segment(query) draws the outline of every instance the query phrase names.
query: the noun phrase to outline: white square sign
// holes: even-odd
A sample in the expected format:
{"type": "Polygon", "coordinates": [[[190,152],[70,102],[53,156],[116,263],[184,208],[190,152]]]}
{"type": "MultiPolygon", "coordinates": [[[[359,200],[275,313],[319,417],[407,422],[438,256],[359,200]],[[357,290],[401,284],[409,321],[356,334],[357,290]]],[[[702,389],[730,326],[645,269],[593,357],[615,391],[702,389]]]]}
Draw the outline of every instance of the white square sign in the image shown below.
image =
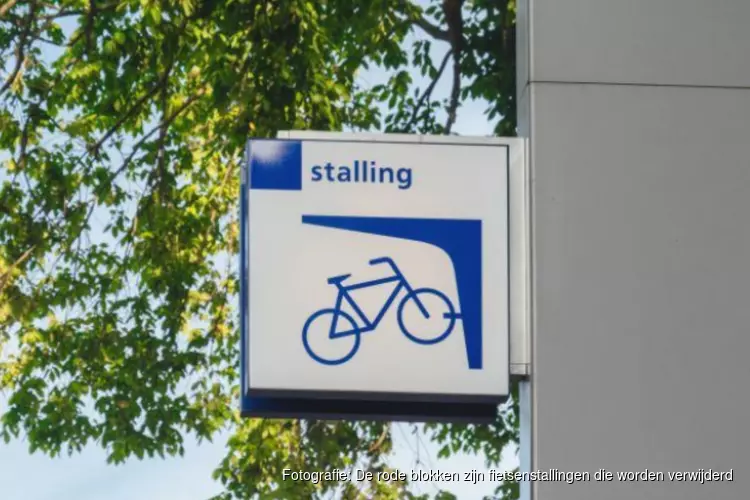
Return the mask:
{"type": "Polygon", "coordinates": [[[380,141],[312,140],[250,140],[243,177],[243,277],[246,292],[242,300],[245,385],[250,394],[267,395],[339,396],[376,400],[393,397],[429,401],[499,401],[509,393],[509,193],[510,145],[497,143],[425,142],[389,142],[385,135],[380,141]]]}

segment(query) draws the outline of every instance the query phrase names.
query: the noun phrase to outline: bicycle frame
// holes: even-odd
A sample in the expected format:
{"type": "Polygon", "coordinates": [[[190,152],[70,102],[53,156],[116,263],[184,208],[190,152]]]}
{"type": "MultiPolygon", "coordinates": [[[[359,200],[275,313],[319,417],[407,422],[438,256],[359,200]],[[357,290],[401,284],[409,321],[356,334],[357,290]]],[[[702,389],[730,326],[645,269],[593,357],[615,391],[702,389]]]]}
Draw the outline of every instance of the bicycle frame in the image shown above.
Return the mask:
{"type": "Polygon", "coordinates": [[[369,332],[376,329],[378,325],[383,318],[398,294],[404,288],[411,294],[412,288],[398,269],[394,269],[394,275],[389,277],[368,281],[347,286],[337,285],[339,291],[334,309],[336,312],[331,325],[331,330],[328,337],[332,339],[369,332]],[[389,296],[373,321],[369,319],[351,296],[349,292],[360,289],[382,285],[394,282],[399,282],[389,296]],[[365,326],[359,327],[355,324],[355,329],[342,332],[336,332],[336,328],[341,311],[341,308],[345,300],[350,304],[352,308],[364,325],[365,326]]]}

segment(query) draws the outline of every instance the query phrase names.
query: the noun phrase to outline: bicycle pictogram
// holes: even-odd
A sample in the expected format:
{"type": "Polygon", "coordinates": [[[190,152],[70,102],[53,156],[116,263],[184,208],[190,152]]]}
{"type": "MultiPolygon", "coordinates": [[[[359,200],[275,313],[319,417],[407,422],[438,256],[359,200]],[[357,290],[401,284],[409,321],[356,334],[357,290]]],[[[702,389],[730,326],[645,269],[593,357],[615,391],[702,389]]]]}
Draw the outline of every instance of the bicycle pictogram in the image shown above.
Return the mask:
{"type": "Polygon", "coordinates": [[[347,285],[343,284],[352,274],[346,274],[329,278],[328,283],[336,287],[338,292],[334,308],[324,308],[312,314],[303,325],[302,338],[304,347],[309,356],[321,364],[330,365],[340,365],[351,359],[359,349],[361,342],[361,335],[376,329],[401,291],[406,291],[398,306],[397,313],[397,320],[400,330],[409,340],[422,345],[436,344],[446,339],[455,327],[456,321],[462,317],[446,295],[438,290],[430,288],[413,288],[390,257],[381,257],[369,261],[369,265],[388,264],[394,272],[388,277],[347,285]],[[381,307],[374,319],[370,320],[351,295],[353,291],[393,283],[397,284],[381,307]],[[327,333],[327,341],[341,343],[346,338],[353,339],[351,346],[344,355],[324,357],[315,352],[311,346],[309,337],[313,323],[324,326],[322,331],[327,333]],[[415,325],[407,326],[406,309],[411,304],[415,305],[423,318],[428,319],[438,314],[438,318],[448,320],[439,322],[436,334],[417,334],[415,325]],[[437,307],[443,308],[430,314],[424,302],[429,297],[440,299],[437,307]],[[341,309],[347,303],[358,318],[359,323],[348,313],[341,309]],[[337,331],[343,322],[348,324],[343,331],[337,331]]]}

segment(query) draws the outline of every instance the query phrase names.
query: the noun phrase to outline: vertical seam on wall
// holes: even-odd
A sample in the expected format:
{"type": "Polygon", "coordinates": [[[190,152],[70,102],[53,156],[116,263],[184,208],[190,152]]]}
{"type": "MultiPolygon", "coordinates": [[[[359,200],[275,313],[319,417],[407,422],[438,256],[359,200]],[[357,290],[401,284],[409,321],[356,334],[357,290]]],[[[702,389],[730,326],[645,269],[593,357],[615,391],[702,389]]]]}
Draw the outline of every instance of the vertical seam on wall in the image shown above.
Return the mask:
{"type": "MultiPolygon", "coordinates": [[[[529,406],[530,421],[529,440],[530,466],[533,471],[536,467],[537,448],[536,444],[536,385],[535,381],[536,375],[536,360],[535,335],[537,322],[536,269],[536,245],[534,197],[535,193],[535,173],[532,142],[534,126],[533,122],[535,99],[530,82],[527,86],[528,96],[528,133],[526,154],[528,165],[527,173],[528,177],[528,213],[529,277],[528,305],[529,309],[529,354],[530,360],[529,381],[530,385],[529,406]]],[[[538,495],[538,486],[536,482],[532,482],[530,486],[530,500],[536,499],[538,495]]]]}

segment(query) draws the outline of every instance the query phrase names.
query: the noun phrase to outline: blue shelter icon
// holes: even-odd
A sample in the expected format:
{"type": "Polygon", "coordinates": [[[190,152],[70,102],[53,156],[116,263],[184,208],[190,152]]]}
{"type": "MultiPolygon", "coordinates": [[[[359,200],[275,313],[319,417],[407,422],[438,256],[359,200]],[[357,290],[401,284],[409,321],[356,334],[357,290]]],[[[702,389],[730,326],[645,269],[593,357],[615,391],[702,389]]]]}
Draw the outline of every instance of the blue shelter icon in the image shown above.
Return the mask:
{"type": "Polygon", "coordinates": [[[402,334],[416,343],[426,345],[438,343],[448,337],[459,319],[463,321],[464,339],[468,368],[475,370],[482,369],[482,323],[481,220],[403,218],[303,215],[302,222],[311,225],[418,241],[441,248],[450,258],[455,272],[460,306],[460,312],[442,292],[428,288],[413,288],[393,260],[387,257],[382,257],[371,260],[370,265],[389,264],[394,272],[392,276],[368,282],[349,285],[342,284],[351,276],[347,274],[330,278],[328,282],[338,288],[338,296],[334,307],[318,311],[309,317],[303,328],[303,345],[310,356],[318,362],[328,365],[338,365],[346,362],[354,356],[359,348],[361,334],[375,329],[402,289],[406,292],[398,307],[397,318],[402,334]],[[333,340],[348,337],[352,343],[351,349],[343,356],[328,358],[321,356],[312,349],[307,337],[310,326],[325,317],[329,328],[329,338],[333,340]],[[382,285],[386,283],[397,283],[395,288],[374,319],[368,318],[351,298],[349,292],[359,288],[382,285]],[[415,305],[425,318],[433,314],[444,320],[440,329],[432,335],[415,335],[404,319],[403,310],[411,304],[415,305]],[[421,299],[429,295],[441,299],[444,308],[440,311],[428,311],[421,299]],[[344,303],[348,303],[359,317],[356,319],[341,309],[344,303]]]}

